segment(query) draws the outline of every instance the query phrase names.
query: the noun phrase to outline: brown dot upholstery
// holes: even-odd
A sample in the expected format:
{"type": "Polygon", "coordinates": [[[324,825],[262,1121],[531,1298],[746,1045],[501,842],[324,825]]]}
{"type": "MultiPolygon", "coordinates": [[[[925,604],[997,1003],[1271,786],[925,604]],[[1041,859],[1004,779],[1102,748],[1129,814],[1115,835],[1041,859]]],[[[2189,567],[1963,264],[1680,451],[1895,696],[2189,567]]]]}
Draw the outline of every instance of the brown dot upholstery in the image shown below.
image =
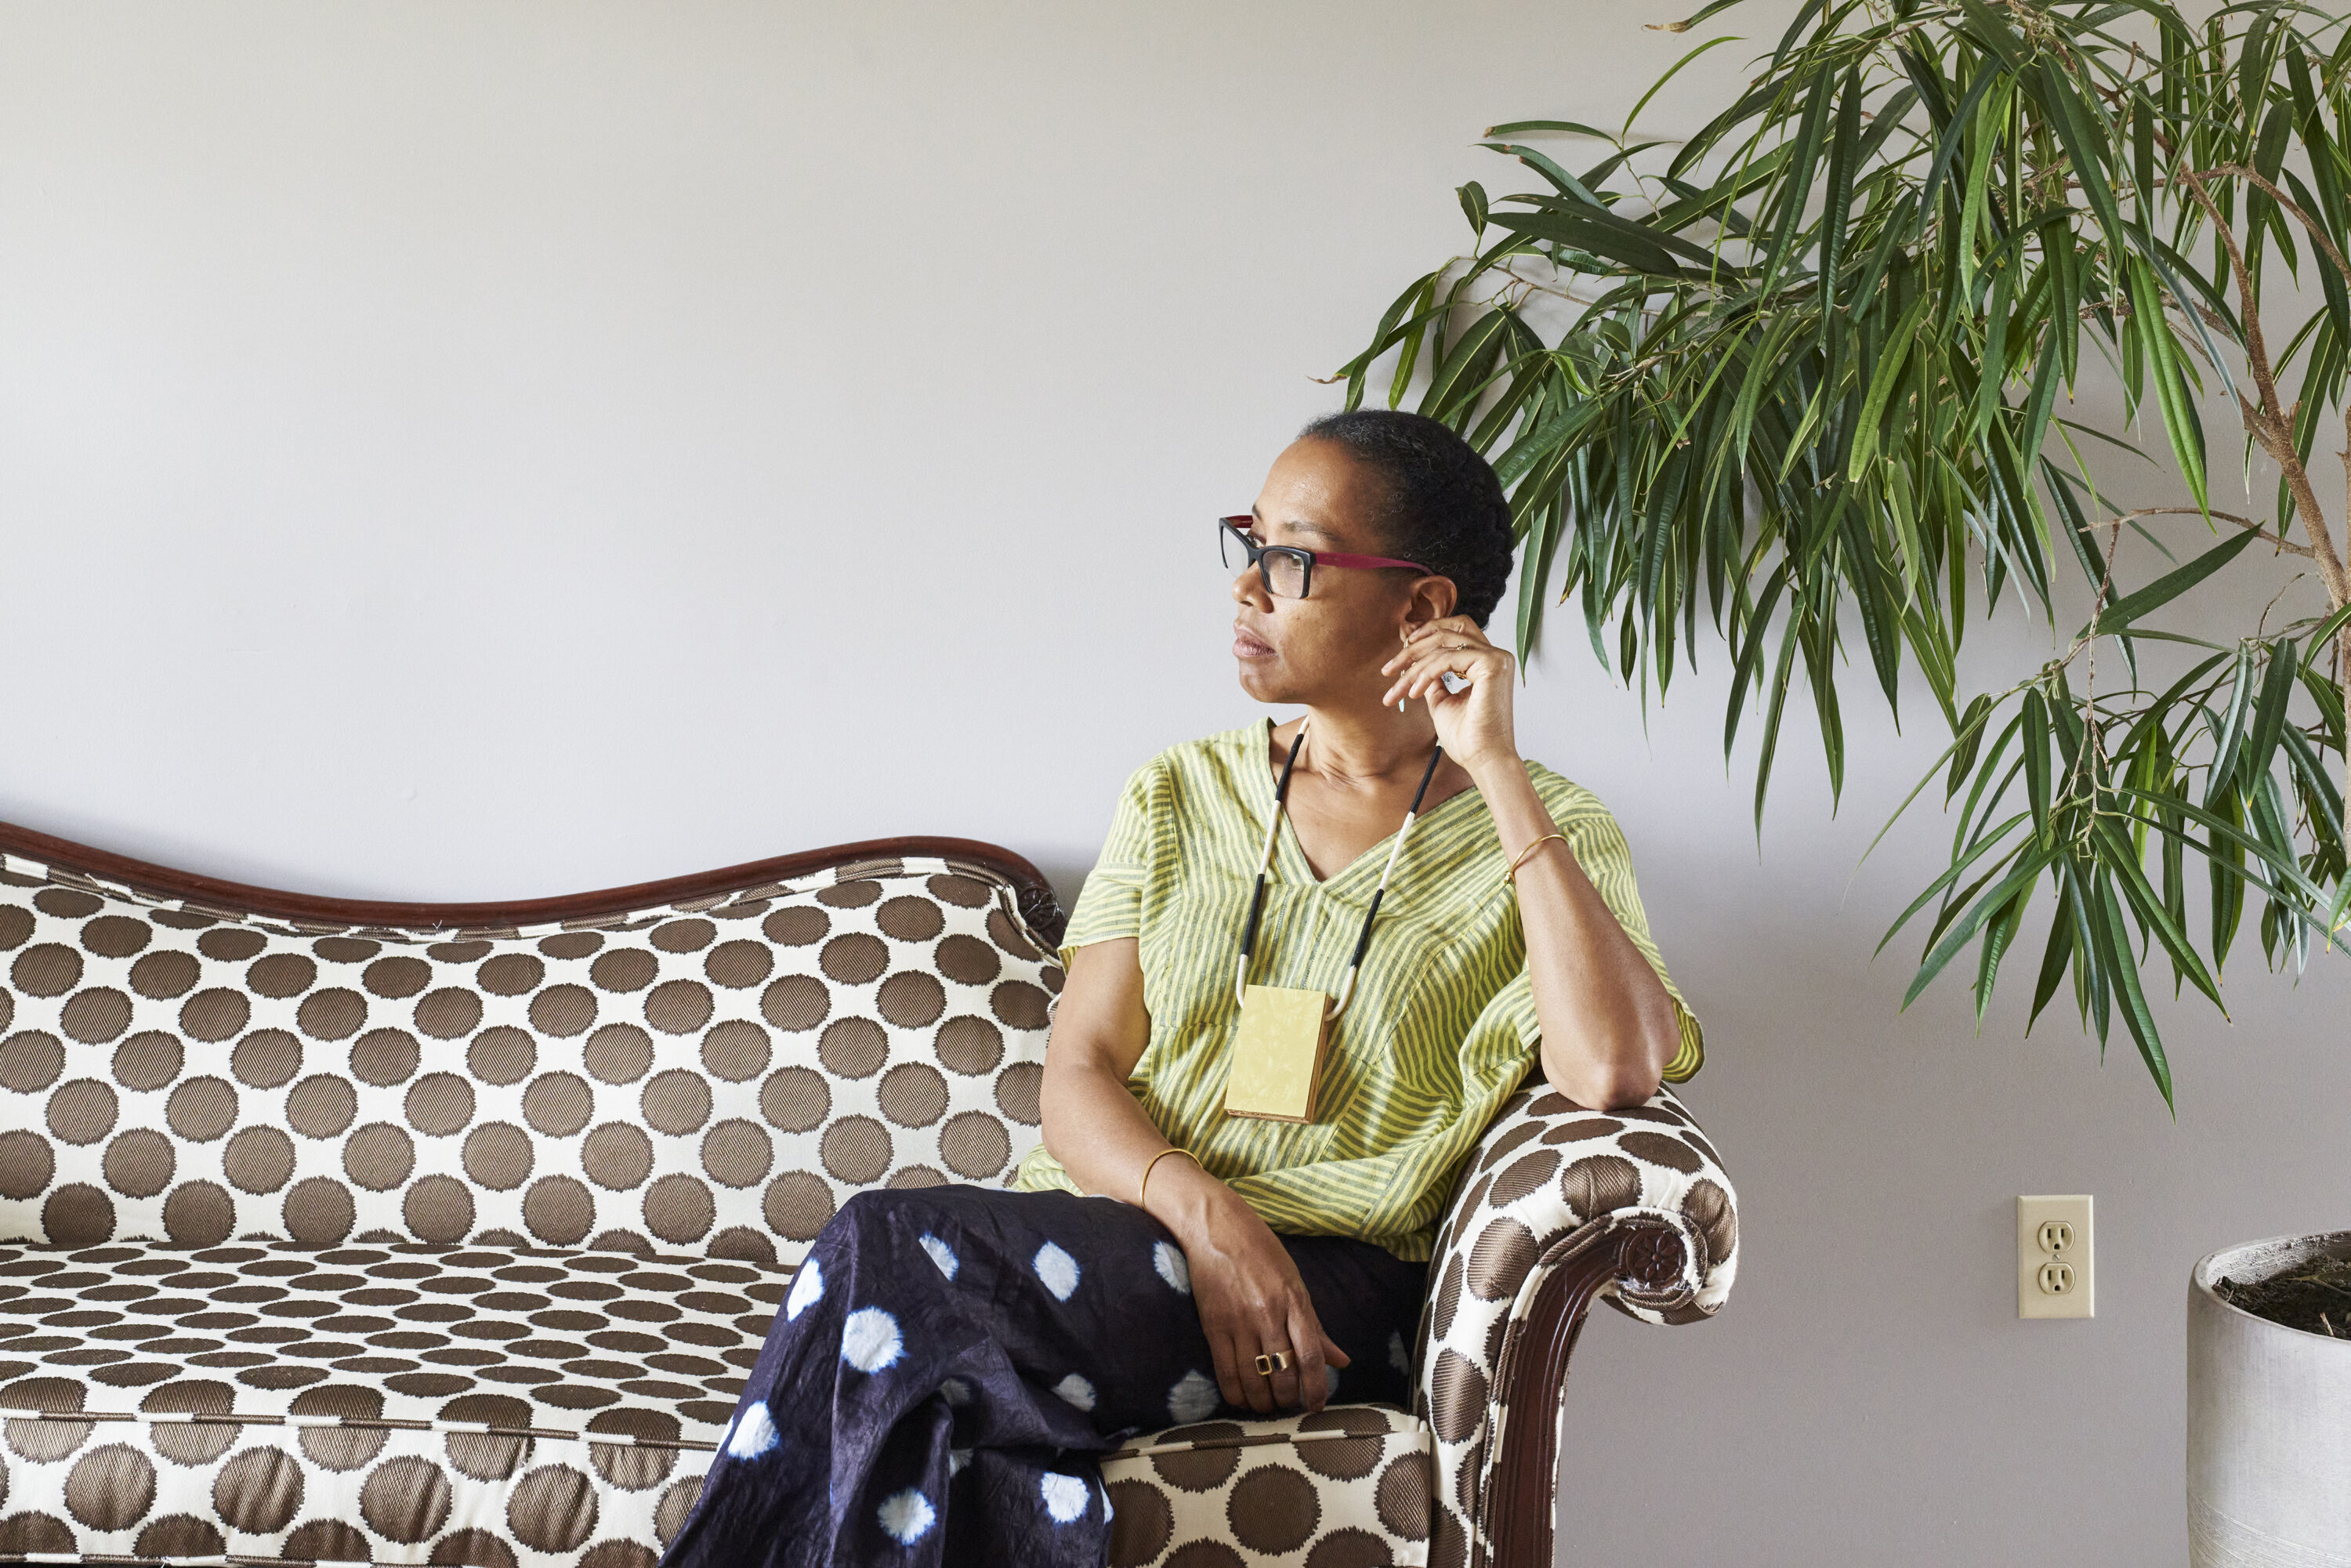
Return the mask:
{"type": "Polygon", "coordinates": [[[1604,1300],[1642,1322],[1670,1324],[1704,1321],[1724,1305],[1737,1271],[1738,1228],[1734,1192],[1712,1146],[1672,1091],[1663,1089],[1646,1105],[1601,1114],[1546,1088],[1520,1090],[1499,1113],[1466,1171],[1431,1262],[1433,1288],[1421,1327],[1416,1409],[1429,1427],[1435,1481],[1429,1563],[1446,1568],[1493,1558],[1497,1521],[1493,1497],[1512,1394],[1541,1405],[1528,1415],[1539,1422],[1555,1418],[1560,1390],[1512,1376],[1548,1279],[1630,1228],[1671,1242],[1650,1251],[1673,1264],[1662,1277],[1611,1281],[1604,1300]]]}
{"type": "Polygon", "coordinates": [[[13,1129],[0,1181],[0,1236],[81,1248],[120,1239],[207,1248],[236,1237],[330,1246],[360,1236],[442,1245],[692,1249],[790,1266],[841,1197],[868,1185],[999,1180],[1035,1137],[1043,1023],[1061,971],[1017,918],[1008,887],[984,873],[944,863],[856,867],[851,879],[755,888],[699,907],[644,911],[583,929],[440,933],[378,929],[320,931],[146,903],[120,890],[11,862],[0,940],[0,1103],[13,1129]]]}
{"type": "MultiPolygon", "coordinates": [[[[684,1521],[791,1271],[839,1203],[862,1187],[1003,1182],[1037,1137],[1045,1030],[1062,974],[1007,882],[986,868],[937,859],[870,862],[576,925],[462,931],[314,925],[159,900],[71,872],[0,855],[0,1558],[318,1561],[650,1568],[684,1521]]],[[[1646,1121],[1573,1121],[1521,1095],[1490,1134],[1441,1249],[1420,1416],[1359,1406],[1281,1421],[1212,1424],[1141,1437],[1105,1466],[1120,1564],[1461,1564],[1477,1497],[1479,1423],[1518,1287],[1541,1273],[1562,1229],[1625,1210],[1670,1214],[1706,1261],[1686,1292],[1633,1309],[1668,1320],[1712,1310],[1728,1286],[1735,1218],[1706,1144],[1664,1099],[1646,1121]]]]}
{"type": "Polygon", "coordinates": [[[1132,1442],[1105,1461],[1102,1474],[1113,1511],[1112,1568],[1154,1565],[1300,1563],[1332,1568],[1427,1562],[1432,1476],[1426,1429],[1403,1412],[1371,1406],[1334,1406],[1318,1414],[1269,1421],[1206,1423],[1163,1431],[1132,1442]]]}

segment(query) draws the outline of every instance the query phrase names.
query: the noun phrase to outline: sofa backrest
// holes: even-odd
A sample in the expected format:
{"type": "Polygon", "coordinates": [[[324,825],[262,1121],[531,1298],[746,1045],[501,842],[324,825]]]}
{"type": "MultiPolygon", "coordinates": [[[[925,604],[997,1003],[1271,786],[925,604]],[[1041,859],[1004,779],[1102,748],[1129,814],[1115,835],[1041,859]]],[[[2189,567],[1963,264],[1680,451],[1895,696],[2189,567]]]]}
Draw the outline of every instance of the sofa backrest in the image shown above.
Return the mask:
{"type": "Polygon", "coordinates": [[[537,925],[447,931],[257,916],[0,854],[0,1239],[84,1246],[134,1239],[202,1247],[250,1237],[329,1247],[349,1239],[686,1252],[793,1264],[840,1202],[864,1186],[1003,1182],[1037,1138],[1041,1059],[1059,965],[1021,914],[1021,890],[993,866],[943,858],[872,859],[653,907],[537,925]]]}

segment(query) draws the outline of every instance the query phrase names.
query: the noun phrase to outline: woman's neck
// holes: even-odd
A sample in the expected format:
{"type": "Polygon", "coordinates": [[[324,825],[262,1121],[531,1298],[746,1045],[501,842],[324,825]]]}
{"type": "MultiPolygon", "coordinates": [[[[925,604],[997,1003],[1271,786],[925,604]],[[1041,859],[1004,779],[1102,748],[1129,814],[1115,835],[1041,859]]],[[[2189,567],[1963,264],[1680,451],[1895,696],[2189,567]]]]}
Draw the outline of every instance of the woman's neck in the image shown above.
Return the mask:
{"type": "Polygon", "coordinates": [[[1345,784],[1384,784],[1402,773],[1418,774],[1437,743],[1435,729],[1424,705],[1412,705],[1402,714],[1392,708],[1341,709],[1310,706],[1307,716],[1311,742],[1299,765],[1330,781],[1345,784]]]}

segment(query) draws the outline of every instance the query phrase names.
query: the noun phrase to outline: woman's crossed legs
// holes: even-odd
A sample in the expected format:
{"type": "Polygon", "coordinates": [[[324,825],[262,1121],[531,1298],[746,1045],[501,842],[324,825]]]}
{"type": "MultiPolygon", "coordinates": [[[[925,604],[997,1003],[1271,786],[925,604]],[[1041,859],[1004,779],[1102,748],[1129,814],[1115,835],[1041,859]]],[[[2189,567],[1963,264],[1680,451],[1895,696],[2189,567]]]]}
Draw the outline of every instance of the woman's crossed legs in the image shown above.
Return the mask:
{"type": "MultiPolygon", "coordinates": [[[[1140,1209],[1111,1199],[951,1186],[860,1193],[817,1239],[772,1326],[694,1513],[664,1559],[665,1568],[848,1568],[851,1564],[1000,1562],[1094,1568],[1106,1562],[1110,1524],[1097,1459],[1130,1432],[1251,1415],[1225,1406],[1192,1300],[1187,1263],[1167,1229],[1140,1209]]],[[[1425,1268],[1352,1239],[1284,1237],[1326,1331],[1353,1364],[1334,1375],[1333,1402],[1409,1404],[1408,1352],[1425,1283],[1425,1268]]]]}

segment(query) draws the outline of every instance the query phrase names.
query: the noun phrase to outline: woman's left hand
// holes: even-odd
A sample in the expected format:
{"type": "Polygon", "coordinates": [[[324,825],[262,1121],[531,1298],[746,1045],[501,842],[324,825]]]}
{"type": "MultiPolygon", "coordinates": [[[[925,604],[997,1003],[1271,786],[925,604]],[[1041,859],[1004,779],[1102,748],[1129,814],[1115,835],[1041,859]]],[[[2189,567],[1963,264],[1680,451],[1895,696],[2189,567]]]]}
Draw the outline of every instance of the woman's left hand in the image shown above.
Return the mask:
{"type": "Polygon", "coordinates": [[[1460,766],[1473,770],[1480,764],[1516,758],[1512,695],[1515,659],[1510,653],[1494,646],[1476,622],[1456,614],[1423,623],[1381,672],[1395,678],[1382,700],[1384,706],[1410,697],[1426,700],[1440,745],[1460,766]],[[1448,673],[1469,683],[1458,692],[1448,691],[1441,677],[1448,673]]]}

